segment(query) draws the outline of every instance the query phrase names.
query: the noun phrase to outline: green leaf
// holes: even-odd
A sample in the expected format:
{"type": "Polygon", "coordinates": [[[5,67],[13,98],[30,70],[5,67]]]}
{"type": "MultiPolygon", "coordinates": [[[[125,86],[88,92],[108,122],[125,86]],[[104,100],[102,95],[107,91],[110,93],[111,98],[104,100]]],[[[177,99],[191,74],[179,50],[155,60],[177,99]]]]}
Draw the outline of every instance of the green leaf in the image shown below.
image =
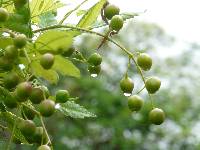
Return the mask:
{"type": "Polygon", "coordinates": [[[93,7],[88,10],[86,14],[82,17],[77,26],[82,28],[86,28],[90,27],[93,23],[95,23],[100,13],[102,8],[106,1],[107,0],[100,0],[100,1],[93,6],[93,7]]]}
{"type": "Polygon", "coordinates": [[[72,44],[73,39],[71,34],[66,31],[48,30],[50,31],[45,32],[38,37],[35,43],[36,48],[40,53],[44,53],[49,52],[55,54],[57,54],[59,49],[65,47],[65,48],[69,48],[72,44]]]}
{"type": "Polygon", "coordinates": [[[40,62],[34,61],[31,63],[31,65],[33,69],[34,75],[38,76],[36,77],[41,77],[48,81],[52,84],[57,84],[57,83],[59,79],[59,77],[56,71],[52,70],[53,69],[47,70],[43,69],[41,65],[38,63],[40,62]]]}
{"type": "Polygon", "coordinates": [[[66,75],[75,77],[79,78],[80,76],[80,70],[69,60],[61,56],[55,56],[55,61],[53,66],[53,70],[54,69],[62,74],[62,75],[66,75]]]}
{"type": "Polygon", "coordinates": [[[60,2],[61,1],[55,0],[32,0],[30,3],[30,8],[32,21],[35,23],[38,23],[39,21],[39,16],[47,12],[54,11],[58,8],[62,7],[65,5],[60,2]]]}
{"type": "Polygon", "coordinates": [[[80,10],[78,11],[77,11],[76,15],[79,16],[80,16],[86,13],[88,10],[80,10]]]}
{"type": "Polygon", "coordinates": [[[54,14],[50,12],[48,12],[40,16],[39,28],[40,26],[41,28],[53,25],[55,25],[57,22],[54,14]]]}
{"type": "MultiPolygon", "coordinates": [[[[6,111],[8,112],[0,112],[0,119],[5,122],[10,131],[11,132],[13,128],[15,120],[18,122],[19,121],[23,120],[23,119],[18,117],[10,112],[6,111]]],[[[23,143],[26,144],[28,144],[27,140],[25,138],[21,132],[18,127],[16,127],[14,132],[14,136],[23,143]]]]}
{"type": "Polygon", "coordinates": [[[57,108],[57,110],[65,115],[65,116],[69,116],[73,118],[78,118],[82,119],[86,117],[96,117],[96,115],[90,112],[82,106],[81,107],[78,103],[77,105],[74,101],[67,101],[66,103],[62,104],[56,104],[61,106],[57,108]]]}

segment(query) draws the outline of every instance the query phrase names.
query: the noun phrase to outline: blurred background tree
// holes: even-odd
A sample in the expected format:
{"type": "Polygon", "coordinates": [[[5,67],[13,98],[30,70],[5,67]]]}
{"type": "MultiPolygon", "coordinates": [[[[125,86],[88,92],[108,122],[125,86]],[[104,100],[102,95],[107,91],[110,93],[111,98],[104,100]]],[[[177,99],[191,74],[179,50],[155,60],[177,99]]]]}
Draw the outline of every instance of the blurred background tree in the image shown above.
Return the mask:
{"type": "MultiPolygon", "coordinates": [[[[145,76],[156,75],[162,79],[162,84],[160,92],[153,97],[156,106],[163,108],[166,113],[166,121],[160,126],[151,125],[148,119],[148,113],[150,110],[150,101],[145,90],[140,94],[145,100],[145,105],[141,111],[137,113],[131,113],[127,106],[127,99],[119,89],[119,82],[122,77],[126,69],[128,59],[125,59],[122,52],[110,43],[105,43],[99,50],[103,57],[102,73],[96,78],[92,78],[86,70],[87,66],[78,65],[84,77],[80,79],[75,79],[63,77],[59,84],[59,88],[68,89],[73,97],[74,94],[81,98],[76,101],[96,114],[98,118],[80,120],[68,118],[55,114],[56,122],[53,117],[47,120],[49,133],[52,135],[55,149],[59,150],[63,149],[76,150],[132,150],[167,150],[171,149],[178,150],[200,150],[200,145],[199,126],[200,112],[199,108],[200,104],[199,98],[200,94],[199,75],[198,71],[200,66],[199,63],[200,45],[193,43],[184,43],[184,48],[180,47],[176,50],[177,40],[164,32],[162,28],[156,25],[143,22],[135,22],[134,19],[127,23],[125,28],[114,38],[121,43],[124,43],[125,47],[135,53],[138,51],[144,51],[150,54],[153,59],[153,68],[145,76]],[[177,51],[181,51],[176,55],[171,55],[166,49],[171,49],[177,51]]],[[[82,52],[86,57],[96,50],[97,46],[102,39],[86,34],[76,38],[76,40],[74,44],[76,48],[82,52]]],[[[144,86],[140,78],[136,73],[136,68],[132,64],[129,74],[137,85],[134,90],[134,94],[144,86]]],[[[104,33],[106,28],[98,29],[104,33]]],[[[56,89],[52,87],[51,92],[54,93],[56,89]]]]}

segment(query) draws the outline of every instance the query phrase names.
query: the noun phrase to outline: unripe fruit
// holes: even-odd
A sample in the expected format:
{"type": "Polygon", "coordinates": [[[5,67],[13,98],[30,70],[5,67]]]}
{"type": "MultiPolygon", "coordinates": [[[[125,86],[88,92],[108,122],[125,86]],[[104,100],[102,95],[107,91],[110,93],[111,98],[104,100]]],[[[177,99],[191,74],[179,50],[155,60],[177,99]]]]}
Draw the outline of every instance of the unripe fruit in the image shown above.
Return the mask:
{"type": "Polygon", "coordinates": [[[0,70],[7,71],[8,71],[12,70],[13,66],[13,61],[4,57],[0,57],[0,70]]]}
{"type": "Polygon", "coordinates": [[[47,53],[43,55],[40,60],[40,65],[45,69],[49,69],[53,66],[54,62],[54,55],[51,54],[51,53],[47,53]]]}
{"type": "Polygon", "coordinates": [[[161,85],[161,82],[159,78],[155,77],[151,77],[147,79],[145,83],[145,86],[147,90],[150,94],[154,94],[157,90],[158,91],[161,85]]]}
{"type": "Polygon", "coordinates": [[[117,15],[113,16],[110,22],[110,23],[109,27],[113,30],[117,31],[118,32],[123,26],[123,18],[121,16],[117,15]]]}
{"type": "Polygon", "coordinates": [[[8,20],[9,16],[9,14],[7,10],[3,8],[0,8],[0,22],[4,22],[8,20]]]}
{"type": "Polygon", "coordinates": [[[26,107],[23,107],[22,112],[23,110],[22,115],[25,120],[27,118],[29,120],[33,120],[35,116],[36,115],[34,111],[26,107]]]}
{"type": "Polygon", "coordinates": [[[19,76],[14,72],[9,72],[11,73],[8,73],[4,76],[3,81],[5,88],[10,89],[14,88],[19,82],[20,80],[19,76]]]}
{"type": "Polygon", "coordinates": [[[20,121],[19,124],[19,128],[22,133],[26,136],[30,136],[34,134],[36,129],[35,123],[31,120],[22,120],[24,121],[20,121]]]}
{"type": "Polygon", "coordinates": [[[29,98],[33,104],[39,104],[44,98],[43,92],[42,89],[38,88],[33,88],[29,98]]]}
{"type": "Polygon", "coordinates": [[[69,92],[66,90],[58,90],[56,93],[56,102],[61,103],[65,103],[69,98],[69,92]]]}
{"type": "Polygon", "coordinates": [[[13,93],[11,93],[11,96],[7,97],[4,99],[4,103],[8,108],[12,109],[17,107],[17,100],[16,99],[13,95],[13,93]]]}
{"type": "Polygon", "coordinates": [[[17,100],[20,102],[26,101],[27,99],[30,95],[32,91],[32,86],[30,82],[23,82],[17,85],[16,92],[17,100]]]}
{"type": "Polygon", "coordinates": [[[99,65],[100,66],[95,66],[89,65],[88,68],[89,73],[90,71],[91,76],[95,76],[94,77],[98,75],[99,74],[101,70],[101,66],[99,65]]]}
{"type": "Polygon", "coordinates": [[[150,69],[152,65],[152,61],[151,57],[147,54],[145,53],[140,54],[137,58],[137,62],[140,67],[145,71],[151,70],[150,69]]]}
{"type": "MultiPolygon", "coordinates": [[[[44,137],[45,137],[44,129],[41,127],[36,127],[35,133],[34,134],[32,138],[34,142],[39,143],[37,144],[41,144],[42,138],[44,134],[44,137]]],[[[43,142],[44,144],[44,141],[43,142]]],[[[43,138],[43,139],[44,139],[44,138],[43,138]]]]}
{"type": "Polygon", "coordinates": [[[70,57],[73,53],[75,50],[75,48],[73,47],[69,47],[71,48],[63,48],[62,51],[62,55],[66,57],[70,57]]]}
{"type": "Polygon", "coordinates": [[[16,8],[20,8],[26,4],[28,0],[14,0],[14,3],[16,8]]]}
{"type": "Polygon", "coordinates": [[[162,124],[164,122],[165,118],[165,114],[162,109],[156,108],[154,108],[154,109],[150,111],[149,115],[149,119],[153,124],[158,125],[162,124]]]}
{"type": "Polygon", "coordinates": [[[138,111],[142,108],[144,101],[141,97],[137,95],[132,95],[134,96],[130,96],[128,99],[128,106],[131,111],[138,111]]]}
{"type": "Polygon", "coordinates": [[[41,145],[40,148],[39,146],[37,150],[51,150],[49,146],[45,145],[41,145]]]}
{"type": "Polygon", "coordinates": [[[16,59],[18,56],[18,51],[16,47],[12,45],[10,45],[5,48],[4,56],[8,59],[16,59]]]}
{"type": "Polygon", "coordinates": [[[124,77],[120,82],[120,87],[123,92],[124,93],[131,94],[134,87],[134,84],[131,78],[127,77],[124,77]]]}
{"type": "Polygon", "coordinates": [[[26,45],[27,41],[27,39],[25,35],[23,34],[19,34],[21,35],[16,35],[18,36],[14,37],[13,41],[15,46],[18,48],[22,48],[26,45]]]}
{"type": "Polygon", "coordinates": [[[104,14],[106,18],[110,20],[113,16],[118,15],[119,15],[120,10],[119,7],[118,7],[114,5],[110,4],[106,6],[104,10],[104,14]]]}
{"type": "Polygon", "coordinates": [[[88,63],[91,65],[96,66],[100,65],[102,61],[102,59],[101,55],[97,53],[93,53],[88,59],[88,63]]]}
{"type": "Polygon", "coordinates": [[[47,117],[51,116],[54,112],[55,110],[55,102],[51,100],[47,99],[43,101],[39,104],[39,112],[40,112],[42,116],[47,117]]]}

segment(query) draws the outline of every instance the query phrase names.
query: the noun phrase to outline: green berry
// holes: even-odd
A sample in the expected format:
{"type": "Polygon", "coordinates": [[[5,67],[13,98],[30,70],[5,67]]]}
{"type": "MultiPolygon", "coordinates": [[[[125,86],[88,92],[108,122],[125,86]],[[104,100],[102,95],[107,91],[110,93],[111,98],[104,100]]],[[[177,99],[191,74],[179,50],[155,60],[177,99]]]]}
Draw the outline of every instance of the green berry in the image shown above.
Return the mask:
{"type": "Polygon", "coordinates": [[[101,66],[99,65],[100,66],[95,66],[89,65],[88,68],[89,73],[90,71],[91,76],[97,77],[96,76],[100,73],[101,69],[101,66]]]}
{"type": "Polygon", "coordinates": [[[124,93],[131,94],[134,87],[134,84],[131,78],[127,77],[124,77],[120,82],[120,87],[123,92],[124,93]]]}
{"type": "Polygon", "coordinates": [[[88,63],[91,65],[96,66],[100,65],[102,61],[102,59],[101,55],[97,53],[93,53],[88,59],[88,63]]]}
{"type": "Polygon", "coordinates": [[[16,59],[18,56],[18,51],[16,47],[12,45],[10,45],[5,48],[4,56],[8,59],[16,59]]]}
{"type": "Polygon", "coordinates": [[[38,104],[44,99],[43,90],[39,88],[33,88],[29,98],[30,98],[31,102],[34,104],[38,104]]]}
{"type": "Polygon", "coordinates": [[[31,120],[22,120],[24,121],[20,121],[19,124],[19,128],[24,135],[27,136],[32,136],[35,132],[36,128],[35,123],[31,120]]]}
{"type": "Polygon", "coordinates": [[[18,75],[14,72],[9,72],[11,73],[8,73],[4,76],[3,81],[5,88],[10,89],[15,88],[18,83],[19,83],[20,79],[18,75]]]}
{"type": "Polygon", "coordinates": [[[138,111],[142,108],[144,101],[141,97],[137,95],[132,95],[134,96],[130,96],[128,99],[128,106],[131,111],[138,111]]]}
{"type": "Polygon", "coordinates": [[[145,71],[151,70],[150,69],[152,65],[152,61],[151,57],[147,54],[145,53],[140,54],[137,58],[137,62],[140,67],[145,71]]]}
{"type": "Polygon", "coordinates": [[[50,95],[50,93],[47,87],[43,85],[38,87],[41,89],[43,89],[41,90],[45,93],[45,97],[48,98],[50,95]]]}
{"type": "Polygon", "coordinates": [[[51,116],[54,112],[55,110],[55,102],[51,100],[48,99],[43,101],[39,104],[39,110],[42,116],[47,117],[51,116]]]}
{"type": "Polygon", "coordinates": [[[147,79],[145,83],[145,86],[147,90],[150,94],[152,94],[156,93],[159,89],[161,85],[161,82],[159,78],[155,77],[151,77],[147,79]]]}
{"type": "Polygon", "coordinates": [[[17,106],[17,101],[12,92],[11,95],[12,96],[7,97],[9,96],[5,97],[4,102],[4,103],[6,106],[7,107],[11,109],[18,107],[17,106]]]}
{"type": "Polygon", "coordinates": [[[14,0],[15,7],[19,9],[20,8],[24,6],[28,1],[29,0],[14,0]]]}
{"type": "Polygon", "coordinates": [[[7,10],[3,8],[0,8],[0,22],[4,22],[8,20],[9,16],[9,14],[7,10]]]}
{"type": "Polygon", "coordinates": [[[19,34],[21,35],[16,35],[18,36],[14,37],[13,41],[15,46],[18,48],[22,48],[26,45],[27,41],[27,37],[23,34],[19,34]]]}
{"type": "Polygon", "coordinates": [[[41,127],[36,127],[36,130],[32,138],[34,142],[35,142],[39,144],[41,144],[42,139],[44,144],[45,143],[47,139],[46,140],[46,136],[43,128],[41,127]]]}
{"type": "Polygon", "coordinates": [[[0,57],[0,71],[8,71],[12,70],[13,66],[13,61],[9,59],[8,59],[5,57],[0,57]]]}
{"type": "Polygon", "coordinates": [[[123,26],[123,18],[121,16],[117,15],[113,16],[110,22],[110,23],[109,27],[113,30],[117,31],[118,32],[123,26]]]}
{"type": "Polygon", "coordinates": [[[58,90],[56,93],[56,102],[61,103],[65,103],[69,98],[69,92],[66,90],[58,90]]]}
{"type": "Polygon", "coordinates": [[[25,120],[27,118],[29,120],[33,120],[35,116],[36,115],[34,111],[26,107],[23,107],[22,110],[22,116],[25,120]]]}
{"type": "Polygon", "coordinates": [[[150,111],[149,115],[149,119],[151,122],[152,123],[156,125],[159,125],[163,123],[165,119],[165,114],[162,109],[156,108],[154,108],[154,109],[150,111]]]}
{"type": "Polygon", "coordinates": [[[39,146],[37,150],[51,150],[51,148],[47,145],[43,145],[39,146]]]}
{"type": "Polygon", "coordinates": [[[47,53],[43,55],[40,60],[40,65],[45,69],[49,69],[53,66],[54,62],[55,57],[54,59],[54,57],[55,56],[50,53],[47,53]]]}
{"type": "Polygon", "coordinates": [[[114,5],[110,4],[106,6],[104,10],[104,14],[106,18],[110,20],[113,16],[118,15],[119,15],[120,10],[119,7],[118,7],[114,5]]]}
{"type": "Polygon", "coordinates": [[[69,57],[74,53],[75,49],[74,47],[69,47],[71,48],[63,48],[62,51],[62,55],[66,57],[69,57]]]}
{"type": "Polygon", "coordinates": [[[32,86],[30,82],[23,82],[19,84],[18,84],[16,89],[16,93],[17,99],[19,102],[23,102],[27,100],[27,99],[30,95],[32,91],[32,86]]]}

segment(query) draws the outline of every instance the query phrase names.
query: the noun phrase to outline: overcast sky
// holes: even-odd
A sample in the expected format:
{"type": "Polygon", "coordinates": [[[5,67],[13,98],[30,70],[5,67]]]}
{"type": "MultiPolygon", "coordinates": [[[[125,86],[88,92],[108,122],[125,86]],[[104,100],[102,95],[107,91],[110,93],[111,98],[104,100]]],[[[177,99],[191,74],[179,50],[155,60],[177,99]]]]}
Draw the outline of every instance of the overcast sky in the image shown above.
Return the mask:
{"type": "MultiPolygon", "coordinates": [[[[198,0],[144,0],[109,0],[109,2],[117,5],[121,8],[121,12],[141,12],[145,10],[147,10],[147,12],[136,18],[139,20],[157,23],[158,24],[165,29],[165,31],[181,40],[188,42],[200,42],[200,8],[199,10],[200,5],[200,1],[198,0]]],[[[61,0],[71,5],[68,6],[72,8],[84,0],[61,0]]],[[[85,6],[85,8],[88,8],[88,5],[92,4],[96,1],[99,1],[97,0],[89,0],[85,6]]]]}

